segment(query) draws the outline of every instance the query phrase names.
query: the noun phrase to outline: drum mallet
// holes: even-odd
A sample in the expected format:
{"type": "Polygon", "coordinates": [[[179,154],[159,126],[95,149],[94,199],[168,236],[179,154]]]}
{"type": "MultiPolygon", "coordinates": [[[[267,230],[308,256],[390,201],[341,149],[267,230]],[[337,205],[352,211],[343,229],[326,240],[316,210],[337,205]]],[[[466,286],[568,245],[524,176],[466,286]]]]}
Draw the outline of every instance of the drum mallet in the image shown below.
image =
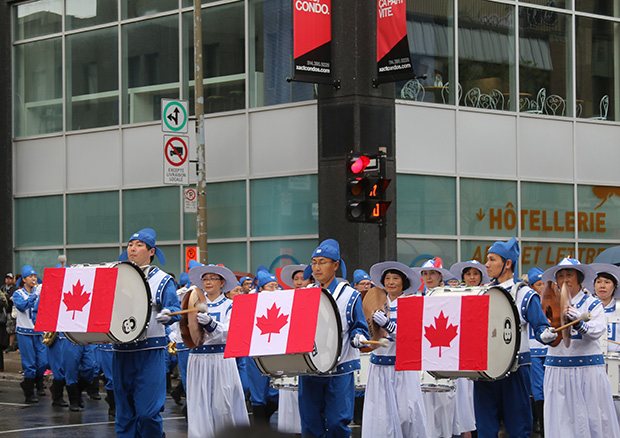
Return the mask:
{"type": "Polygon", "coordinates": [[[552,332],[556,333],[564,329],[574,325],[577,324],[582,321],[586,322],[590,320],[591,319],[591,315],[589,313],[585,312],[581,315],[581,317],[569,323],[563,325],[559,327],[552,329],[552,332]]]}
{"type": "Polygon", "coordinates": [[[370,344],[374,345],[378,345],[384,347],[386,347],[390,345],[390,341],[386,338],[381,338],[383,339],[377,340],[379,341],[369,340],[364,341],[361,343],[370,345],[370,344]]]}
{"type": "Polygon", "coordinates": [[[200,303],[196,308],[186,309],[180,311],[174,312],[167,314],[170,316],[180,315],[190,313],[198,312],[203,313],[207,313],[208,309],[207,305],[204,303],[200,303]]]}
{"type": "Polygon", "coordinates": [[[605,341],[606,341],[613,344],[620,345],[620,342],[615,341],[610,339],[605,339],[605,341]]]}

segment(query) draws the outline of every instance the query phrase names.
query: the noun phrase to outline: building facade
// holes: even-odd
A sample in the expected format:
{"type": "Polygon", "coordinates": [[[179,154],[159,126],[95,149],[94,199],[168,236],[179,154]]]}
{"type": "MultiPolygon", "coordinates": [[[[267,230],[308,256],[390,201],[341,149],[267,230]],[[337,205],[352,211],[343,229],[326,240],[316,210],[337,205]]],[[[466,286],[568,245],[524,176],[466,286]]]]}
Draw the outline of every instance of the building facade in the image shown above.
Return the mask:
{"type": "MultiPolygon", "coordinates": [[[[399,262],[418,266],[426,257],[441,256],[447,265],[459,260],[484,259],[487,247],[495,240],[519,237],[522,249],[521,271],[533,266],[548,267],[570,254],[590,263],[601,250],[620,243],[620,110],[620,1],[554,0],[411,0],[407,3],[409,44],[417,78],[396,84],[397,241],[399,262]]],[[[9,156],[3,201],[9,211],[6,261],[17,269],[27,262],[37,269],[55,265],[58,255],[66,253],[69,263],[94,263],[115,261],[130,235],[140,228],[153,227],[167,259],[166,269],[178,275],[183,269],[185,248],[196,243],[195,213],[184,213],[184,187],[163,184],[164,147],[161,123],[161,98],[193,100],[193,9],[191,0],[39,0],[27,2],[2,2],[6,62],[0,71],[5,79],[2,146],[9,156]]],[[[316,85],[285,81],[292,73],[292,16],[295,2],[277,0],[202,1],[203,28],[209,260],[242,271],[254,271],[261,263],[273,269],[291,261],[306,262],[318,239],[316,85]]],[[[193,120],[190,125],[190,160],[196,158],[193,120]]],[[[195,185],[195,164],[191,164],[190,187],[195,185]]]]}

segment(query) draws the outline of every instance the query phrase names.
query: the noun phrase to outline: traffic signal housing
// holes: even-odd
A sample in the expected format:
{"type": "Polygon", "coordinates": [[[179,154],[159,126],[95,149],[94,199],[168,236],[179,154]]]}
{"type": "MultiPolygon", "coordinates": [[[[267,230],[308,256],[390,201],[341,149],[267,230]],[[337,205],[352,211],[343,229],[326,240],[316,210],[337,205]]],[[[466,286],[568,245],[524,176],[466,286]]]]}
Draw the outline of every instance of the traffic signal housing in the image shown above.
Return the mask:
{"type": "Polygon", "coordinates": [[[377,223],[381,224],[391,203],[386,198],[386,190],[392,180],[386,178],[385,154],[369,154],[349,153],[346,158],[347,185],[346,210],[346,216],[349,221],[356,222],[377,223]]]}

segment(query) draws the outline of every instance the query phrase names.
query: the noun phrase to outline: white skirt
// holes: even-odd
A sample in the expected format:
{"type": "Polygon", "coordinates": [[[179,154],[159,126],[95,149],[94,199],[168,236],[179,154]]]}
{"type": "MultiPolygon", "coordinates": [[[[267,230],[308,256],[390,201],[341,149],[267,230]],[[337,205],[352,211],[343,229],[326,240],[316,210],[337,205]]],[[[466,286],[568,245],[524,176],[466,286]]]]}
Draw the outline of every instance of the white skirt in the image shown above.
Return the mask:
{"type": "Polygon", "coordinates": [[[187,367],[187,385],[186,389],[188,414],[188,438],[210,438],[222,429],[229,426],[248,426],[249,422],[244,395],[235,359],[233,358],[223,359],[223,353],[214,353],[212,354],[190,354],[187,367]]]}
{"type": "Polygon", "coordinates": [[[455,414],[457,397],[456,396],[456,390],[444,392],[422,392],[426,410],[427,426],[427,436],[430,438],[451,438],[453,434],[453,426],[455,414]]]}
{"type": "Polygon", "coordinates": [[[362,438],[374,438],[378,437],[393,438],[401,438],[426,437],[426,416],[420,386],[420,379],[418,371],[400,371],[396,372],[394,366],[386,366],[370,364],[364,402],[362,430],[362,438]]]}
{"type": "Polygon", "coordinates": [[[288,433],[301,434],[301,425],[299,409],[298,390],[296,389],[292,390],[286,389],[287,390],[279,389],[278,416],[278,431],[288,433]]]}
{"type": "Polygon", "coordinates": [[[613,402],[610,385],[604,365],[570,368],[546,367],[544,381],[544,425],[546,438],[603,438],[620,437],[620,430],[613,402]]]}
{"type": "Polygon", "coordinates": [[[465,432],[476,430],[474,405],[473,398],[473,381],[466,378],[459,378],[455,380],[456,386],[456,402],[453,426],[453,435],[460,435],[465,432]]]}

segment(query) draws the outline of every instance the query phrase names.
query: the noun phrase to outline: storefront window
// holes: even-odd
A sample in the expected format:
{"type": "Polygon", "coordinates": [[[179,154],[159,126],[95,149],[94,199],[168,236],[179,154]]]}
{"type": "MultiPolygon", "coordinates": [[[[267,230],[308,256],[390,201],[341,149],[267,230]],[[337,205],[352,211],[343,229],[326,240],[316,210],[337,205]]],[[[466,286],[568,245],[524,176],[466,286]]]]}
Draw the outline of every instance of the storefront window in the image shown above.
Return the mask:
{"type": "Polygon", "coordinates": [[[574,238],[577,223],[574,210],[574,186],[566,184],[553,184],[522,182],[521,187],[521,221],[522,237],[565,237],[574,238]]]}
{"type": "Polygon", "coordinates": [[[119,241],[119,191],[104,192],[67,195],[67,244],[76,244],[115,243],[119,241]]]}
{"type": "Polygon", "coordinates": [[[62,31],[62,0],[37,0],[39,1],[28,2],[16,5],[13,9],[14,15],[14,40],[26,39],[49,34],[57,33],[62,31]]]}
{"type": "Polygon", "coordinates": [[[604,15],[612,17],[620,17],[620,6],[617,1],[605,0],[575,0],[575,9],[578,11],[604,15]]]}
{"type": "Polygon", "coordinates": [[[68,265],[77,264],[96,264],[113,262],[117,260],[121,252],[125,250],[125,246],[123,246],[121,250],[119,247],[91,248],[69,249],[66,253],[68,265]]]}
{"type": "Polygon", "coordinates": [[[15,271],[20,274],[22,267],[27,264],[33,267],[37,273],[39,278],[43,278],[44,270],[47,267],[55,266],[58,262],[58,256],[64,253],[61,249],[52,249],[48,250],[24,251],[17,251],[15,254],[15,271]]]}
{"type": "Polygon", "coordinates": [[[566,8],[567,6],[567,0],[521,0],[521,3],[528,3],[536,5],[540,5],[550,7],[562,8],[566,8]]]}
{"type": "Polygon", "coordinates": [[[620,187],[602,186],[580,185],[577,190],[578,208],[578,215],[576,221],[579,238],[598,239],[620,239],[620,216],[618,212],[620,208],[620,187]]]}
{"type": "Polygon", "coordinates": [[[517,183],[512,181],[482,180],[462,178],[460,182],[460,208],[461,234],[471,236],[494,236],[517,237],[517,183]]]}
{"type": "Polygon", "coordinates": [[[178,0],[122,0],[121,3],[122,18],[125,19],[145,16],[167,11],[178,8],[178,0]]]}
{"type": "Polygon", "coordinates": [[[489,249],[495,241],[475,240],[462,240],[461,243],[461,261],[477,260],[481,263],[485,264],[487,260],[487,254],[489,249]]]}
{"type": "Polygon", "coordinates": [[[544,270],[555,266],[562,261],[565,257],[578,258],[583,263],[592,263],[594,257],[587,257],[588,251],[585,246],[581,254],[578,254],[575,249],[575,245],[573,241],[560,242],[522,241],[520,244],[521,260],[520,272],[524,274],[533,267],[538,267],[544,270]]]}
{"type": "MultiPolygon", "coordinates": [[[[117,0],[66,0],[66,30],[71,30],[113,22],[118,20],[117,4],[117,0]]],[[[125,4],[124,0],[122,3],[125,4]]]]}
{"type": "Polygon", "coordinates": [[[15,199],[15,245],[18,247],[24,247],[54,245],[63,245],[63,198],[60,196],[52,196],[25,198],[15,199]]]}
{"type": "MultiPolygon", "coordinates": [[[[275,274],[277,268],[293,263],[298,264],[298,263],[309,264],[311,255],[319,242],[315,239],[310,239],[306,240],[290,240],[253,242],[251,245],[251,272],[255,273],[259,265],[263,265],[268,268],[272,267],[271,272],[275,274]]],[[[351,279],[354,268],[349,272],[347,270],[347,276],[351,279]]],[[[338,269],[337,275],[341,276],[341,271],[338,269]]]]}
{"type": "Polygon", "coordinates": [[[434,257],[441,257],[444,267],[448,269],[453,264],[457,262],[457,246],[455,240],[443,240],[435,239],[431,240],[417,239],[397,239],[397,260],[411,267],[419,267],[428,260],[434,257]]]}
{"type": "Polygon", "coordinates": [[[122,192],[122,214],[123,218],[121,242],[126,243],[131,234],[145,228],[153,228],[156,232],[157,241],[174,240],[180,240],[180,193],[178,187],[166,187],[149,189],[127,190],[122,192]]]}

